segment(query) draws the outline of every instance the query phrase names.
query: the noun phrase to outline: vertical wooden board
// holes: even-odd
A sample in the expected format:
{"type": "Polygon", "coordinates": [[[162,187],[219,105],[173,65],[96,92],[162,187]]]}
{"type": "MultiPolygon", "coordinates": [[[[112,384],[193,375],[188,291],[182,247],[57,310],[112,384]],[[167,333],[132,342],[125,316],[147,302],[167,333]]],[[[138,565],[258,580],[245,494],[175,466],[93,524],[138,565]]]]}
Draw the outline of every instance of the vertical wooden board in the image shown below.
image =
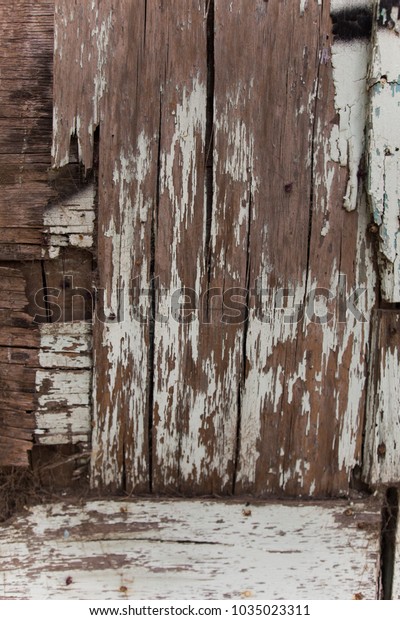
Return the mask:
{"type": "Polygon", "coordinates": [[[362,36],[343,42],[336,36],[331,48],[326,51],[326,33],[331,31],[326,10],[322,14],[318,80],[316,92],[315,127],[312,155],[311,201],[312,209],[310,223],[309,256],[307,275],[305,324],[299,342],[299,367],[304,373],[304,384],[298,382],[291,415],[291,434],[286,465],[285,491],[292,494],[337,495],[348,493],[353,468],[361,464],[371,312],[377,301],[375,257],[368,231],[369,217],[363,189],[360,156],[364,149],[364,122],[367,107],[366,78],[370,52],[368,38],[362,36]]]}
{"type": "Polygon", "coordinates": [[[225,372],[216,353],[224,337],[204,320],[202,307],[206,300],[208,284],[207,263],[210,257],[207,201],[214,200],[212,195],[206,196],[208,149],[212,149],[212,143],[205,144],[211,127],[207,115],[210,93],[210,67],[207,68],[207,27],[211,27],[207,9],[212,10],[212,2],[169,2],[164,22],[167,34],[168,55],[166,61],[161,103],[162,107],[160,167],[160,197],[157,214],[155,244],[155,275],[157,279],[157,300],[154,345],[154,408],[153,441],[154,453],[153,490],[199,493],[221,492],[229,482],[228,463],[224,452],[231,453],[231,438],[226,427],[225,445],[221,444],[225,413],[221,399],[221,380],[225,372]],[[186,293],[188,304],[182,302],[186,293]]]}
{"type": "Polygon", "coordinates": [[[0,114],[0,225],[1,231],[0,260],[23,260],[40,258],[41,254],[43,219],[43,209],[53,193],[47,184],[47,170],[50,164],[51,132],[52,63],[53,53],[53,19],[54,5],[53,0],[24,0],[17,3],[0,2],[0,62],[1,72],[0,95],[2,104],[0,114]]]}
{"type": "Polygon", "coordinates": [[[398,122],[400,102],[400,63],[399,59],[400,47],[399,35],[400,27],[400,8],[397,3],[377,0],[373,28],[373,48],[369,76],[370,107],[369,114],[369,138],[368,151],[369,165],[368,186],[373,218],[378,231],[381,293],[384,300],[391,303],[400,303],[400,243],[399,239],[400,195],[400,131],[398,122]]]}
{"type": "MultiPolygon", "coordinates": [[[[230,6],[219,2],[217,14],[225,17],[226,23],[221,24],[222,41],[217,41],[217,49],[221,49],[221,70],[227,62],[231,72],[226,81],[239,75],[236,103],[230,113],[233,121],[237,112],[236,148],[242,151],[242,173],[247,180],[249,189],[245,201],[247,228],[247,280],[244,285],[248,292],[249,320],[245,334],[245,356],[240,398],[240,442],[236,491],[277,492],[280,485],[280,464],[285,446],[288,418],[283,408],[282,398],[287,375],[295,370],[297,324],[284,324],[282,307],[287,295],[294,295],[294,304],[301,303],[304,296],[304,273],[307,261],[309,181],[310,173],[307,159],[312,118],[309,113],[299,115],[299,110],[308,109],[315,76],[315,67],[312,60],[318,34],[314,24],[320,10],[312,5],[305,18],[300,19],[295,3],[257,2],[250,11],[244,2],[230,6]],[[251,41],[250,53],[239,53],[246,41],[251,41]],[[242,44],[236,47],[238,37],[242,44]]],[[[228,155],[227,162],[238,159],[228,155]]]]}
{"type": "MultiPolygon", "coordinates": [[[[374,289],[375,281],[372,253],[366,238],[368,219],[365,201],[358,194],[358,182],[354,188],[354,167],[358,170],[355,152],[363,152],[363,125],[350,125],[344,134],[349,156],[340,161],[335,153],[341,120],[339,115],[359,97],[357,80],[365,83],[369,49],[365,41],[352,59],[359,74],[338,85],[337,73],[332,74],[335,46],[331,47],[332,27],[328,6],[309,2],[300,16],[298,7],[269,2],[267,12],[274,20],[274,33],[266,33],[265,55],[259,54],[261,69],[257,72],[256,83],[264,82],[266,108],[272,111],[264,117],[264,135],[260,147],[260,207],[253,209],[257,219],[251,238],[252,282],[259,282],[251,311],[247,341],[247,365],[241,416],[241,441],[237,491],[299,495],[336,495],[348,492],[352,467],[360,463],[365,395],[366,351],[369,335],[369,312],[375,301],[374,289]],[[288,54],[284,63],[286,79],[275,75],[277,55],[288,54]],[[360,301],[352,314],[351,295],[360,287],[360,301]],[[284,28],[292,33],[288,47],[284,28]],[[357,213],[345,213],[356,206],[360,209],[357,213]]],[[[346,61],[342,54],[340,70],[346,61]]]]}
{"type": "Polygon", "coordinates": [[[381,310],[374,313],[369,376],[366,425],[366,435],[364,452],[363,475],[366,482],[372,487],[378,487],[382,485],[397,485],[400,479],[400,464],[398,456],[398,448],[400,439],[400,312],[385,310],[381,310]]]}
{"type": "Polygon", "coordinates": [[[100,128],[99,211],[99,306],[94,329],[95,380],[92,484],[137,491],[147,491],[150,485],[149,466],[149,408],[151,351],[149,333],[151,300],[152,242],[157,191],[160,112],[160,74],[164,69],[160,61],[164,54],[163,33],[163,7],[156,4],[121,2],[113,9],[112,18],[115,27],[110,33],[110,54],[105,75],[107,85],[101,105],[101,114],[105,116],[100,128]]]}
{"type": "Polygon", "coordinates": [[[61,168],[70,162],[70,144],[71,136],[75,135],[78,140],[80,158],[87,169],[93,168],[94,132],[100,121],[99,102],[106,86],[104,74],[109,46],[109,36],[112,16],[110,0],[103,1],[100,9],[98,2],[85,2],[73,5],[69,0],[55,0],[54,49],[54,90],[53,113],[53,140],[52,151],[53,167],[61,168]]]}
{"type": "Polygon", "coordinates": [[[94,132],[98,127],[99,145],[98,200],[98,301],[94,331],[95,385],[94,396],[95,425],[93,441],[92,482],[94,486],[148,490],[148,416],[149,302],[152,223],[157,183],[157,169],[160,92],[159,74],[161,70],[157,50],[163,48],[159,37],[160,7],[153,4],[124,2],[95,2],[72,7],[61,0],[56,3],[55,99],[53,142],[53,162],[56,167],[68,162],[71,135],[77,134],[80,159],[87,169],[94,165],[94,132]],[[73,77],[74,88],[69,88],[65,79],[66,72],[73,77]]]}

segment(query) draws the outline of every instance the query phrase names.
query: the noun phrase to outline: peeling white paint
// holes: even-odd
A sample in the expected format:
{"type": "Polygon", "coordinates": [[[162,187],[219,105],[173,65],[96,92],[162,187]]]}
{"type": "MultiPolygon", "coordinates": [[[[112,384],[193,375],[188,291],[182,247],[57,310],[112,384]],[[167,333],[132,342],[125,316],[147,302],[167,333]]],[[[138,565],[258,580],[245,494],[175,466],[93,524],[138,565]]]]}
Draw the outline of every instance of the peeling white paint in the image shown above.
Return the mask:
{"type": "Polygon", "coordinates": [[[367,406],[366,436],[364,454],[365,454],[363,472],[365,480],[373,487],[383,485],[397,484],[400,478],[400,464],[398,453],[400,442],[400,352],[397,345],[398,339],[397,337],[392,347],[390,341],[391,337],[390,329],[393,329],[392,338],[396,333],[399,315],[393,312],[392,319],[396,325],[388,328],[388,324],[384,323],[385,329],[383,330],[380,323],[391,316],[389,315],[384,316],[376,315],[373,327],[373,337],[371,345],[370,378],[367,406]],[[380,332],[383,337],[383,341],[379,338],[380,332]]]}
{"type": "Polygon", "coordinates": [[[308,4],[308,0],[300,0],[300,15],[304,15],[305,9],[306,9],[308,4]]]}
{"type": "Polygon", "coordinates": [[[113,215],[106,229],[101,232],[110,245],[111,270],[104,301],[105,324],[96,323],[102,334],[103,350],[108,352],[107,375],[94,381],[94,413],[98,412],[101,402],[103,423],[99,424],[97,415],[93,434],[92,485],[96,486],[100,478],[103,485],[118,484],[122,476],[122,464],[116,456],[124,441],[124,433],[132,438],[130,452],[125,451],[124,458],[130,461],[128,476],[134,481],[139,481],[145,470],[145,442],[146,432],[143,406],[147,399],[148,345],[145,341],[145,330],[139,319],[139,312],[144,318],[149,316],[150,300],[146,290],[150,289],[148,257],[143,221],[151,217],[152,202],[143,189],[151,169],[154,138],[141,131],[134,149],[128,152],[122,149],[115,163],[113,178],[117,194],[116,222],[113,215]],[[131,295],[132,279],[139,275],[140,297],[138,306],[132,303],[131,295]],[[135,261],[140,258],[140,271],[135,270],[135,261]],[[110,395],[104,399],[104,390],[110,395]],[[109,404],[104,412],[104,402],[109,404]]]}
{"type": "Polygon", "coordinates": [[[335,42],[332,47],[332,57],[333,77],[335,88],[335,106],[340,118],[339,126],[334,125],[332,129],[331,142],[331,152],[332,160],[339,162],[341,166],[348,166],[349,172],[349,178],[347,190],[344,200],[344,208],[349,211],[355,210],[357,205],[359,167],[365,146],[365,139],[364,135],[367,113],[368,96],[367,91],[367,76],[369,57],[369,43],[361,40],[356,40],[349,42],[335,42]]]}
{"type": "MultiPolygon", "coordinates": [[[[183,480],[191,479],[195,483],[200,481],[209,467],[208,447],[201,440],[199,431],[212,423],[211,404],[216,397],[217,390],[214,361],[209,359],[199,360],[200,317],[197,311],[192,322],[186,325],[179,324],[171,314],[171,295],[189,283],[183,281],[183,275],[180,271],[182,232],[191,232],[195,219],[195,209],[202,181],[199,177],[199,151],[203,155],[206,124],[206,110],[207,90],[202,80],[197,76],[192,82],[190,89],[183,88],[177,104],[171,113],[175,119],[174,134],[161,159],[161,196],[164,201],[167,195],[174,213],[168,284],[158,302],[158,313],[166,318],[164,323],[156,322],[155,345],[157,363],[155,380],[154,403],[158,413],[159,423],[156,429],[157,442],[156,461],[161,471],[164,485],[176,485],[176,472],[178,467],[183,480]],[[187,369],[184,363],[185,356],[190,356],[198,371],[207,375],[207,390],[193,389],[185,378],[187,369]],[[183,431],[181,419],[187,417],[187,425],[183,431]]],[[[203,247],[200,247],[196,255],[191,258],[197,269],[194,285],[196,295],[200,298],[204,269],[203,247]]],[[[204,218],[202,235],[204,247],[206,231],[206,223],[204,218]]]]}
{"type": "Polygon", "coordinates": [[[400,125],[399,121],[400,107],[400,40],[393,31],[379,28],[375,34],[375,43],[371,68],[369,154],[369,172],[368,189],[374,221],[379,229],[379,257],[382,295],[385,300],[392,303],[400,302],[400,133],[400,125]]]}
{"type": "Polygon", "coordinates": [[[41,368],[36,374],[37,407],[35,413],[36,429],[35,433],[37,443],[51,445],[76,443],[89,440],[91,431],[92,347],[92,328],[90,324],[82,322],[45,324],[40,326],[41,342],[39,354],[39,361],[41,368]]]}
{"type": "Polygon", "coordinates": [[[70,246],[90,249],[93,245],[93,239],[95,219],[94,200],[94,188],[93,184],[89,184],[83,189],[67,199],[59,203],[48,206],[45,210],[44,215],[44,231],[49,240],[49,245],[44,250],[44,256],[48,255],[50,259],[58,256],[60,247],[70,246]]]}
{"type": "Polygon", "coordinates": [[[109,57],[109,43],[113,14],[111,10],[109,14],[99,25],[97,22],[91,33],[92,40],[95,41],[97,49],[97,71],[94,77],[93,111],[94,117],[94,124],[96,125],[100,122],[99,108],[100,102],[107,88],[106,72],[106,68],[109,57]]]}
{"type": "Polygon", "coordinates": [[[379,542],[380,505],[356,502],[351,507],[351,515],[345,516],[350,507],[347,502],[312,503],[291,505],[272,503],[251,506],[249,517],[243,514],[244,504],[203,501],[110,501],[76,505],[54,504],[37,506],[21,515],[0,531],[0,597],[8,599],[107,600],[128,598],[134,608],[134,601],[159,599],[164,600],[190,599],[227,600],[255,599],[264,600],[312,600],[353,599],[356,592],[368,600],[375,599],[379,567],[379,542]]]}
{"type": "Polygon", "coordinates": [[[331,13],[342,10],[348,9],[365,7],[366,8],[372,8],[375,0],[330,0],[331,13]]]}

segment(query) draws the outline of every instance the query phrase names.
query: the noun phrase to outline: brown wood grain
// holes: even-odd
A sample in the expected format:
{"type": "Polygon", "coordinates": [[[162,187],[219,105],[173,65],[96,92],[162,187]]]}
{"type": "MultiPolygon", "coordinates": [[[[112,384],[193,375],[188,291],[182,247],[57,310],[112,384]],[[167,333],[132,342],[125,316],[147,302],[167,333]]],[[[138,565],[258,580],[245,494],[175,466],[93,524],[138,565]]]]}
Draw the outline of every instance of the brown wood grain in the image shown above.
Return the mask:
{"type": "MultiPolygon", "coordinates": [[[[332,61],[332,25],[328,3],[308,2],[303,15],[297,2],[283,4],[280,0],[183,2],[139,3],[105,1],[72,6],[65,0],[57,0],[53,146],[53,166],[60,167],[71,161],[71,135],[76,133],[80,160],[86,169],[94,169],[98,186],[97,309],[94,334],[95,371],[92,485],[100,488],[181,493],[207,493],[304,496],[336,496],[348,493],[352,472],[361,462],[371,307],[377,302],[375,258],[367,235],[368,211],[360,181],[356,212],[343,210],[350,168],[332,155],[339,124],[332,61]],[[359,315],[349,312],[345,302],[357,288],[360,292],[359,315]],[[178,292],[194,291],[185,315],[178,292]]],[[[21,221],[30,226],[30,213],[21,210],[21,221]]]]}
{"type": "Polygon", "coordinates": [[[282,3],[273,0],[267,4],[259,1],[250,11],[244,2],[236,3],[233,12],[217,1],[227,38],[221,48],[227,57],[235,57],[235,75],[241,76],[241,85],[252,76],[253,90],[249,97],[249,124],[254,140],[253,182],[255,187],[249,245],[250,284],[257,293],[251,296],[251,310],[246,343],[245,379],[242,395],[240,429],[240,452],[236,492],[241,493],[329,496],[348,492],[352,469],[361,463],[362,436],[366,388],[366,351],[370,331],[369,316],[376,299],[374,289],[374,257],[367,240],[368,213],[360,186],[357,212],[347,213],[342,206],[349,172],[331,160],[330,143],[331,128],[337,123],[330,56],[332,40],[329,7],[311,2],[300,19],[297,3],[282,3]],[[363,322],[343,310],[344,299],[359,286],[369,290],[359,305],[363,312],[363,322]],[[322,305],[322,315],[330,313],[325,323],[314,315],[313,294],[331,297],[326,307],[322,305]],[[233,56],[239,36],[252,41],[250,54],[233,56]],[[345,287],[341,286],[341,276],[347,277],[345,287]]]}
{"type": "Polygon", "coordinates": [[[41,255],[43,210],[52,194],[47,182],[47,170],[51,163],[52,99],[53,17],[54,7],[53,0],[25,0],[11,3],[1,0],[0,5],[0,58],[1,76],[0,99],[1,103],[0,120],[0,227],[1,231],[0,250],[0,260],[22,260],[39,259],[41,255]]]}
{"type": "Polygon", "coordinates": [[[216,367],[209,357],[213,355],[215,330],[207,327],[199,330],[201,307],[200,300],[208,286],[207,189],[207,150],[212,146],[207,143],[207,94],[208,82],[207,59],[207,26],[206,3],[182,1],[165,4],[164,31],[169,34],[164,43],[165,71],[162,77],[159,202],[156,221],[154,274],[157,278],[157,292],[154,349],[153,489],[160,492],[207,493],[221,488],[226,466],[223,455],[216,455],[213,427],[218,401],[212,385],[207,396],[209,376],[206,366],[216,367]],[[188,319],[180,308],[180,289],[191,290],[188,319]],[[218,461],[219,457],[223,463],[222,472],[218,461]]]}
{"type": "Polygon", "coordinates": [[[400,365],[399,361],[400,329],[400,314],[397,309],[376,310],[373,317],[370,361],[369,371],[368,394],[366,412],[366,435],[364,452],[363,477],[366,483],[373,488],[380,488],[384,486],[397,486],[400,476],[398,453],[400,422],[400,365]]]}
{"type": "Polygon", "coordinates": [[[0,442],[2,446],[0,454],[0,466],[28,466],[28,452],[32,446],[33,432],[35,425],[34,411],[36,406],[35,379],[36,369],[39,364],[38,348],[40,340],[38,328],[33,322],[33,318],[30,312],[27,290],[28,284],[24,267],[14,262],[0,265],[0,442]]]}

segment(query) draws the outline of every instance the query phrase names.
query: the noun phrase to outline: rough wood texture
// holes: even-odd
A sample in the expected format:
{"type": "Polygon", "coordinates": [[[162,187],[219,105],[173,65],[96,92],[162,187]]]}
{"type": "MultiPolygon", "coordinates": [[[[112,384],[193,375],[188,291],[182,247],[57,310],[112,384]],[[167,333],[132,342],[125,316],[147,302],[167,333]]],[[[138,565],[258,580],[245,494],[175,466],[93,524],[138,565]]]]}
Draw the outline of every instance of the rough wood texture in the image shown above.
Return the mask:
{"type": "Polygon", "coordinates": [[[364,453],[364,477],[367,483],[373,486],[398,484],[400,480],[400,463],[398,455],[398,447],[400,443],[400,316],[399,312],[387,310],[375,312],[374,316],[371,349],[369,391],[367,405],[366,434],[364,453]]]}
{"type": "Polygon", "coordinates": [[[223,0],[155,3],[103,2],[71,8],[66,0],[57,0],[53,164],[58,167],[70,161],[70,139],[76,133],[80,158],[87,170],[96,166],[96,135],[99,139],[99,311],[95,326],[95,361],[93,485],[101,487],[198,493],[244,493],[325,496],[348,492],[352,469],[361,463],[366,384],[366,348],[369,338],[369,315],[375,301],[375,269],[367,232],[369,213],[360,186],[359,168],[364,147],[368,37],[333,41],[332,24],[343,5],[324,2],[283,3],[278,0],[227,3],[223,0]],[[182,289],[191,297],[183,308],[182,289]],[[247,323],[244,305],[250,308],[247,323]]]}
{"type": "Polygon", "coordinates": [[[45,251],[45,255],[49,258],[57,258],[60,254],[60,248],[69,246],[81,248],[91,248],[93,245],[94,223],[95,218],[94,203],[94,186],[91,184],[81,190],[76,192],[71,196],[59,202],[52,204],[45,210],[44,217],[45,234],[47,235],[49,247],[45,251]]]}
{"type": "Polygon", "coordinates": [[[47,171],[51,162],[52,92],[53,26],[54,0],[20,0],[12,3],[2,0],[0,4],[0,60],[1,70],[0,93],[1,106],[0,119],[0,226],[1,230],[0,251],[0,260],[39,259],[42,252],[43,210],[53,193],[47,183],[47,171]]]}
{"type": "MultiPolygon", "coordinates": [[[[49,302],[60,303],[60,319],[85,318],[86,309],[81,297],[77,297],[71,311],[73,298],[79,295],[81,286],[88,285],[83,254],[70,260],[56,261],[45,265],[56,275],[49,284],[62,285],[55,277],[62,278],[63,271],[72,265],[76,286],[65,293],[65,288],[44,288],[43,275],[47,268],[38,261],[24,265],[9,262],[0,264],[0,466],[28,466],[28,455],[34,440],[40,444],[64,444],[90,441],[91,425],[92,325],[84,322],[68,323],[38,324],[49,319],[49,311],[56,310],[49,302]]],[[[91,256],[89,262],[91,272],[91,256]]]]}
{"type": "Polygon", "coordinates": [[[38,506],[0,531],[0,598],[61,599],[237,599],[249,597],[256,599],[352,599],[357,594],[366,599],[376,599],[379,541],[379,506],[360,503],[350,506],[346,502],[297,505],[268,504],[244,508],[244,504],[230,504],[206,502],[109,502],[88,502],[82,506],[59,504],[38,506]]]}
{"type": "Polygon", "coordinates": [[[227,57],[232,57],[238,35],[252,40],[257,63],[251,63],[245,54],[235,59],[235,75],[253,77],[253,93],[247,105],[252,109],[254,145],[253,183],[257,184],[254,192],[249,247],[250,283],[258,283],[258,292],[252,299],[246,343],[245,381],[242,394],[239,467],[237,477],[237,491],[245,492],[326,495],[346,492],[353,467],[361,462],[362,434],[366,384],[366,348],[369,338],[369,314],[375,302],[375,276],[372,249],[367,239],[368,214],[361,187],[350,185],[352,169],[359,166],[350,159],[354,150],[348,139],[362,152],[364,125],[355,125],[345,112],[365,86],[368,51],[367,43],[352,41],[348,43],[334,42],[328,3],[308,2],[300,19],[295,3],[270,2],[257,13],[249,12],[244,4],[236,3],[231,12],[224,6],[228,21],[227,40],[222,47],[227,57]],[[337,158],[337,137],[339,132],[348,157],[337,158]],[[359,289],[361,294],[354,313],[348,300],[359,289]],[[260,117],[258,93],[264,93],[265,114],[260,117]]]}
{"type": "Polygon", "coordinates": [[[377,1],[374,25],[373,52],[369,78],[370,95],[369,144],[369,179],[368,188],[374,220],[379,238],[379,255],[382,297],[387,301],[393,303],[400,302],[400,244],[399,237],[400,197],[400,130],[398,119],[400,100],[400,42],[399,38],[400,18],[400,8],[395,2],[377,1]]]}
{"type": "Polygon", "coordinates": [[[20,266],[16,263],[1,263],[0,268],[0,445],[0,466],[28,466],[28,451],[31,447],[35,422],[33,412],[36,406],[35,383],[35,369],[38,365],[39,332],[29,311],[29,303],[26,291],[28,272],[38,271],[32,266],[28,269],[20,266]]]}
{"type": "Polygon", "coordinates": [[[91,429],[92,359],[91,355],[92,341],[92,327],[89,323],[78,322],[74,323],[47,324],[40,326],[41,346],[39,354],[40,369],[35,376],[38,405],[35,411],[36,428],[35,433],[36,443],[44,445],[55,445],[83,443],[90,443],[91,429]]]}
{"type": "Polygon", "coordinates": [[[147,314],[151,304],[145,291],[150,289],[151,229],[157,190],[158,119],[160,90],[158,73],[162,70],[157,52],[162,18],[155,3],[147,3],[134,4],[125,0],[115,5],[110,1],[73,7],[67,2],[56,2],[55,89],[54,162],[57,167],[68,161],[70,135],[76,131],[82,160],[86,168],[93,167],[94,130],[101,120],[98,207],[99,256],[98,309],[95,327],[95,364],[96,370],[94,408],[95,414],[93,472],[94,483],[118,488],[125,485],[130,489],[149,490],[148,392],[149,327],[140,323],[138,313],[147,314]],[[64,78],[66,70],[72,78],[68,87],[64,78]],[[64,23],[66,11],[72,18],[64,23]],[[140,277],[134,290],[134,277],[140,277]],[[123,56],[126,60],[122,67],[120,60],[123,56]]]}

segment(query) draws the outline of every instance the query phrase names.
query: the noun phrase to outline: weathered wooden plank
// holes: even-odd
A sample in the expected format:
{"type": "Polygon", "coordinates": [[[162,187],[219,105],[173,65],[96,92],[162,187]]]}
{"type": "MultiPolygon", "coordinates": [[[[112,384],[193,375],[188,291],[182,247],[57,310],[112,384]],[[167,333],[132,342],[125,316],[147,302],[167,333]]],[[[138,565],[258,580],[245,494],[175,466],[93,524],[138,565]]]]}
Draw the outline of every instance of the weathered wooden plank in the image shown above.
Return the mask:
{"type": "Polygon", "coordinates": [[[26,367],[37,367],[39,364],[39,354],[38,350],[34,349],[29,349],[21,347],[6,347],[0,346],[0,364],[20,364],[26,367]]]}
{"type": "Polygon", "coordinates": [[[0,260],[18,260],[39,259],[41,255],[43,212],[44,207],[53,194],[47,183],[47,171],[51,162],[50,156],[52,121],[52,94],[53,0],[25,0],[10,4],[2,0],[0,4],[0,41],[1,95],[2,107],[0,118],[0,183],[2,187],[0,202],[0,228],[5,230],[0,243],[0,260]],[[42,164],[40,171],[34,162],[31,175],[31,160],[39,157],[42,164]]]}
{"type": "Polygon", "coordinates": [[[41,340],[41,345],[39,358],[41,368],[52,368],[87,369],[92,368],[92,324],[84,322],[78,322],[76,323],[70,323],[44,324],[40,326],[41,340]]]}
{"type": "Polygon", "coordinates": [[[40,368],[35,375],[38,405],[35,411],[36,428],[35,432],[36,442],[41,445],[59,445],[90,441],[92,425],[92,405],[91,401],[92,387],[92,324],[84,322],[60,323],[44,324],[40,326],[41,339],[39,357],[40,368]]]}
{"type": "Polygon", "coordinates": [[[379,237],[379,253],[381,288],[383,298],[390,303],[400,302],[400,243],[399,239],[400,195],[400,130],[398,120],[400,101],[400,62],[399,58],[400,42],[398,35],[400,23],[398,4],[377,0],[374,24],[373,51],[369,77],[370,99],[368,165],[368,187],[373,217],[379,237]]]}
{"type": "Polygon", "coordinates": [[[36,406],[35,379],[38,360],[39,335],[37,327],[34,323],[27,292],[28,284],[27,271],[33,272],[37,271],[32,265],[28,268],[17,263],[0,264],[0,441],[1,447],[0,466],[29,466],[28,452],[32,446],[34,425],[33,412],[36,406]]]}
{"type": "MultiPolygon", "coordinates": [[[[368,49],[365,35],[341,42],[338,13],[343,4],[332,2],[335,42],[331,51],[332,25],[328,4],[258,2],[249,10],[243,1],[231,6],[221,2],[189,3],[137,9],[128,43],[122,25],[133,20],[133,8],[125,3],[73,10],[69,22],[63,20],[66,4],[59,0],[56,12],[56,91],[53,152],[56,167],[69,161],[70,137],[76,132],[80,157],[86,169],[94,166],[94,130],[100,124],[99,212],[100,297],[107,290],[95,331],[96,382],[93,484],[120,487],[170,489],[210,492],[248,492],[316,495],[347,493],[353,466],[360,464],[365,390],[365,348],[369,334],[368,317],[375,300],[375,277],[371,249],[366,239],[367,209],[358,186],[364,132],[365,92],[368,49]],[[206,309],[197,321],[161,320],[172,303],[183,306],[173,293],[188,286],[206,309]],[[235,292],[250,309],[249,323],[243,327],[243,318],[221,325],[221,315],[235,292]],[[158,311],[153,324],[140,325],[131,301],[148,320],[149,308],[158,311]],[[138,80],[127,80],[118,55],[129,59],[128,69],[138,80]],[[120,23],[124,35],[116,39],[110,23],[120,23]],[[158,65],[146,50],[156,45],[158,65]],[[286,58],[284,80],[277,56],[286,58]],[[73,88],[66,88],[64,74],[72,75],[73,88]],[[352,72],[345,71],[348,54],[352,54],[352,72]],[[132,293],[126,293],[135,277],[139,278],[132,293]],[[250,39],[249,54],[240,52],[250,39]],[[154,465],[153,480],[149,475],[150,461],[154,465]],[[152,274],[160,280],[149,285],[152,274]],[[137,102],[127,109],[124,101],[137,102]]],[[[66,237],[59,229],[53,243],[63,247],[66,237]]]]}
{"type": "Polygon", "coordinates": [[[12,391],[18,391],[30,393],[34,391],[35,369],[29,368],[19,364],[6,363],[4,364],[0,364],[0,390],[6,389],[12,391]]]}
{"type": "Polygon", "coordinates": [[[213,105],[209,71],[207,67],[207,29],[211,27],[207,9],[213,11],[212,2],[182,2],[169,3],[165,23],[166,31],[173,33],[168,40],[168,61],[163,79],[160,172],[160,196],[157,215],[155,242],[155,274],[158,279],[154,346],[153,490],[164,492],[176,489],[183,493],[210,493],[231,490],[232,469],[229,460],[232,456],[232,444],[224,401],[230,398],[225,389],[226,371],[230,343],[227,342],[226,358],[222,361],[221,348],[225,335],[219,335],[219,314],[213,325],[208,325],[201,306],[206,300],[209,283],[208,262],[211,258],[209,208],[213,200],[212,187],[208,180],[212,171],[211,119],[207,119],[207,105],[213,105]],[[225,420],[227,424],[224,434],[220,433],[225,420]],[[189,312],[184,311],[189,301],[189,312]]]}
{"type": "Polygon", "coordinates": [[[117,502],[88,502],[82,506],[59,504],[37,506],[16,519],[0,531],[0,598],[61,599],[116,599],[125,597],[137,599],[291,599],[352,599],[356,594],[366,599],[376,599],[379,558],[379,504],[358,502],[351,506],[346,502],[294,505],[276,504],[252,505],[249,509],[238,503],[157,501],[117,502]]]}
{"type": "MultiPolygon", "coordinates": [[[[250,12],[242,6],[244,26],[257,47],[253,53],[259,65],[247,68],[254,76],[253,88],[264,93],[269,112],[261,118],[255,113],[253,178],[255,183],[250,240],[250,316],[247,336],[245,378],[241,404],[240,447],[236,492],[277,493],[320,496],[347,493],[353,467],[361,461],[367,342],[369,337],[368,315],[375,302],[373,256],[366,238],[368,218],[366,204],[354,183],[354,168],[358,169],[357,157],[363,146],[363,124],[353,122],[343,134],[346,147],[355,159],[338,160],[334,153],[335,137],[345,125],[343,100],[351,106],[365,86],[369,47],[362,41],[351,72],[345,73],[345,55],[352,52],[351,44],[339,54],[335,44],[332,49],[334,70],[330,61],[331,18],[328,4],[307,3],[300,18],[297,5],[271,2],[262,10],[250,12]],[[282,64],[276,62],[277,55],[285,59],[282,64]],[[358,212],[346,213],[357,205],[358,212]],[[277,26],[270,30],[271,18],[277,26]],[[291,42],[287,46],[287,31],[291,42]]],[[[251,99],[255,106],[258,98],[254,95],[251,99]]]]}
{"type": "Polygon", "coordinates": [[[400,480],[400,464],[398,456],[398,448],[400,440],[400,312],[385,310],[379,310],[374,314],[370,361],[366,424],[366,432],[364,452],[363,475],[366,482],[373,487],[383,485],[398,484],[400,480]]]}
{"type": "Polygon", "coordinates": [[[27,441],[19,438],[11,437],[5,432],[4,435],[0,432],[0,467],[7,467],[11,465],[19,467],[26,467],[29,465],[28,452],[32,446],[32,440],[27,441]]]}
{"type": "Polygon", "coordinates": [[[94,131],[101,120],[99,154],[99,249],[99,310],[95,327],[95,349],[96,369],[94,406],[96,414],[94,434],[93,483],[117,488],[124,484],[129,488],[148,489],[148,338],[149,328],[139,322],[138,315],[148,311],[150,304],[146,291],[150,290],[151,232],[152,213],[156,199],[160,84],[158,75],[163,69],[158,55],[162,7],[141,4],[104,2],[76,7],[71,12],[72,19],[65,23],[63,17],[71,8],[68,2],[58,1],[56,5],[55,90],[53,156],[56,167],[65,164],[69,158],[70,136],[76,132],[81,160],[86,168],[93,168],[94,131]],[[65,71],[71,74],[73,86],[66,89],[65,71]],[[117,29],[111,28],[113,22],[120,25],[117,29]]]}
{"type": "Polygon", "coordinates": [[[91,184],[58,203],[52,205],[47,208],[44,215],[45,234],[47,234],[49,239],[49,247],[46,253],[51,258],[56,258],[59,254],[59,248],[70,245],[74,247],[89,248],[93,247],[93,240],[95,216],[94,205],[94,186],[91,184]]]}
{"type": "Polygon", "coordinates": [[[57,444],[76,443],[82,441],[86,442],[90,439],[91,423],[91,404],[92,374],[90,370],[60,370],[56,369],[46,370],[39,369],[36,374],[36,386],[38,405],[35,412],[36,426],[35,434],[37,443],[46,444],[57,444]]]}

